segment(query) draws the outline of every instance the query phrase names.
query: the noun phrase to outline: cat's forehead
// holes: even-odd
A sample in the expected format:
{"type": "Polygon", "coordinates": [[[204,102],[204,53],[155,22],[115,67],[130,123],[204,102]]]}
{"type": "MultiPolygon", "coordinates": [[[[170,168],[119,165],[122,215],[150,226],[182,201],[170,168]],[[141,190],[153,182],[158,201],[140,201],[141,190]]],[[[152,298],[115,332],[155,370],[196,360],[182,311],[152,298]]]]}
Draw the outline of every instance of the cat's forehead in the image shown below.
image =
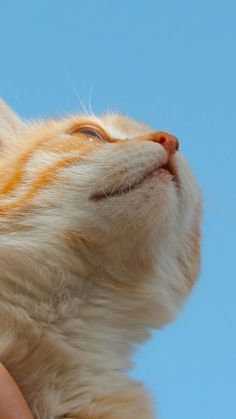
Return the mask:
{"type": "Polygon", "coordinates": [[[119,114],[106,114],[100,118],[100,121],[103,126],[111,137],[123,139],[131,138],[137,136],[144,134],[150,131],[149,127],[142,123],[136,121],[126,116],[119,114]]]}

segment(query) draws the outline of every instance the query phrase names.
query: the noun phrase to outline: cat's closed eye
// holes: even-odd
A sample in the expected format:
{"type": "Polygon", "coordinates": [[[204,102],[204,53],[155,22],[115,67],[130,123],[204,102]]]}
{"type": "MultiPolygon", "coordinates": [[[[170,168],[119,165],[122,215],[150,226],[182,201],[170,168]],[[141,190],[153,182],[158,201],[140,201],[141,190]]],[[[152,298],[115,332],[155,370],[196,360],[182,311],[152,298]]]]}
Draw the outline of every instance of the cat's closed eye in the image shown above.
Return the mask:
{"type": "Polygon", "coordinates": [[[69,133],[73,135],[84,135],[89,141],[98,140],[103,141],[101,142],[106,142],[108,141],[107,136],[104,132],[101,131],[101,129],[92,125],[81,125],[83,126],[76,127],[72,129],[69,133]]]}

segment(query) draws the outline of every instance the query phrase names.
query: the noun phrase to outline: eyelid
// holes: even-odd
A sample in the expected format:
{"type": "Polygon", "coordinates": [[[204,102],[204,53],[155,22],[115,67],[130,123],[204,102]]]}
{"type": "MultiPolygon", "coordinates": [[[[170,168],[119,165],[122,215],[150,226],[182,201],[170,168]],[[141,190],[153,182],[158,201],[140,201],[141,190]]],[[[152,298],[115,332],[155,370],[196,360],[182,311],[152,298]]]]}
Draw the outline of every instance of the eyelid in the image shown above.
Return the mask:
{"type": "Polygon", "coordinates": [[[102,137],[105,141],[112,143],[117,141],[109,136],[100,126],[93,124],[86,124],[81,123],[71,128],[68,132],[68,134],[72,135],[74,134],[78,134],[82,131],[91,130],[95,131],[98,135],[98,136],[102,137]]]}
{"type": "Polygon", "coordinates": [[[83,133],[83,131],[90,130],[95,132],[95,133],[106,141],[110,141],[108,135],[104,132],[105,131],[96,125],[92,124],[84,124],[82,123],[73,127],[67,132],[72,135],[75,134],[83,133]]]}

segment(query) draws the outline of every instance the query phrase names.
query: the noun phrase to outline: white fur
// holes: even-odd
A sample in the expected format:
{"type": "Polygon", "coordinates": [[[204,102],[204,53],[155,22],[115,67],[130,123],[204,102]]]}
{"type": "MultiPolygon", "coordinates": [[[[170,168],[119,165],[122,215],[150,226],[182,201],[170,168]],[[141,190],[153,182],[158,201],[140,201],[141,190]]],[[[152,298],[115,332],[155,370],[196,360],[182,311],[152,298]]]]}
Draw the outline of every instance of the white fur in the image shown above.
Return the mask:
{"type": "MultiPolygon", "coordinates": [[[[106,144],[77,163],[60,171],[62,182],[54,181],[33,198],[33,210],[23,212],[20,217],[8,213],[0,218],[0,258],[1,264],[0,287],[0,359],[8,368],[20,386],[37,419],[52,419],[64,417],[100,419],[145,419],[153,418],[148,399],[140,385],[122,374],[131,366],[130,358],[134,345],[148,338],[149,328],[158,328],[175,318],[190,289],[188,279],[179,263],[181,258],[190,270],[195,256],[189,243],[189,237],[199,226],[199,213],[200,201],[199,190],[183,157],[178,152],[174,157],[179,179],[179,187],[166,175],[157,175],[130,192],[95,202],[90,199],[93,194],[100,191],[111,192],[137,181],[147,169],[167,160],[167,154],[162,146],[151,141],[141,142],[135,137],[147,132],[147,128],[136,123],[126,131],[121,126],[118,130],[116,117],[112,115],[95,121],[115,137],[129,138],[122,149],[119,144],[106,144]],[[77,235],[87,241],[68,239],[68,234],[77,235]]],[[[56,161],[59,157],[39,150],[28,163],[24,182],[17,192],[23,195],[34,172],[56,161]]],[[[7,119],[2,116],[0,133],[3,143],[10,117],[14,128],[11,137],[19,137],[17,149],[39,129],[39,125],[31,125],[26,136],[23,128],[13,124],[15,116],[8,113],[7,119]]],[[[55,125],[55,142],[58,135],[65,135],[66,128],[79,121],[81,117],[74,117],[55,125]]],[[[3,201],[10,202],[17,198],[13,196],[3,201]]]]}

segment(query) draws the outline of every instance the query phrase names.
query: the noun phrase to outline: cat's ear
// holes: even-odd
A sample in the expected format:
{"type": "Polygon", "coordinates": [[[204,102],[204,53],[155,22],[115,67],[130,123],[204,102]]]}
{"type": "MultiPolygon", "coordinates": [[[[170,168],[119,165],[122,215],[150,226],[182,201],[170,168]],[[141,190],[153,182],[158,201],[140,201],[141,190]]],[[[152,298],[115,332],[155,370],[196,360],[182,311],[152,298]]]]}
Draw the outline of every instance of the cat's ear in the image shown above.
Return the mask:
{"type": "Polygon", "coordinates": [[[0,151],[2,151],[12,145],[13,145],[21,131],[22,131],[27,127],[23,120],[9,107],[7,105],[4,101],[0,99],[0,151]]]}
{"type": "Polygon", "coordinates": [[[11,109],[7,105],[4,101],[0,99],[0,127],[5,129],[13,133],[18,131],[25,127],[24,123],[16,113],[11,109]]]}

